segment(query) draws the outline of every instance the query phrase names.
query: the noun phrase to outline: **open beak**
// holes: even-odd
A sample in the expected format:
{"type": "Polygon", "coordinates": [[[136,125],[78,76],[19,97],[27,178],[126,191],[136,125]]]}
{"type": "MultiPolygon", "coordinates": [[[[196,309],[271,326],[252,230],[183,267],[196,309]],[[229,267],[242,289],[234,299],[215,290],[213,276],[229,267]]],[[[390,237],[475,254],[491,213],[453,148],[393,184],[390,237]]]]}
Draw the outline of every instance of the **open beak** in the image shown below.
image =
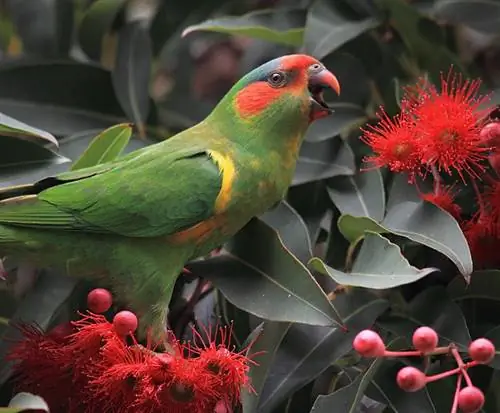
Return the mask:
{"type": "Polygon", "coordinates": [[[319,72],[310,75],[308,83],[308,87],[311,97],[311,105],[310,120],[313,121],[324,117],[330,115],[333,111],[326,103],[323,97],[324,90],[328,88],[333,89],[339,96],[340,92],[340,85],[337,78],[332,73],[326,69],[324,69],[319,72]]]}

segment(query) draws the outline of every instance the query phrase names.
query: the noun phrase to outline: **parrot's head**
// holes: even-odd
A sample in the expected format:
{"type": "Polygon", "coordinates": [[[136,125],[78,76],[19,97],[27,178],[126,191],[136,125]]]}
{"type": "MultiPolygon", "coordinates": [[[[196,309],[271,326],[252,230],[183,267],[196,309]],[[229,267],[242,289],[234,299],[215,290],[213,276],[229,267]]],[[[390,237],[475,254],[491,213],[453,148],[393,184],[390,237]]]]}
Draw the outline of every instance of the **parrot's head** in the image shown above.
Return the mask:
{"type": "Polygon", "coordinates": [[[340,91],[340,86],[337,79],[323,64],[313,57],[302,54],[295,54],[280,57],[270,61],[251,71],[236,83],[223,100],[225,107],[229,103],[235,116],[243,120],[255,120],[259,122],[259,118],[271,120],[275,123],[293,123],[300,122],[305,125],[332,113],[322,96],[325,89],[333,89],[338,95],[340,91]],[[228,97],[231,102],[226,102],[228,97]]]}

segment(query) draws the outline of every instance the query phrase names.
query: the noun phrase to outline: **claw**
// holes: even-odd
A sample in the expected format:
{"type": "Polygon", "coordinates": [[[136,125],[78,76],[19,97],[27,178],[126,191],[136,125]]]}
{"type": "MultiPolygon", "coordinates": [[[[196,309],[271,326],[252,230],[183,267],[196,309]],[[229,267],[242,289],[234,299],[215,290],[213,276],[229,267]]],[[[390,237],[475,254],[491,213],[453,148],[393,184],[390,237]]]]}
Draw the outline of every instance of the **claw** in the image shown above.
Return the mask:
{"type": "Polygon", "coordinates": [[[189,268],[188,270],[185,266],[182,271],[182,274],[186,274],[189,275],[193,273],[189,270],[189,268]]]}

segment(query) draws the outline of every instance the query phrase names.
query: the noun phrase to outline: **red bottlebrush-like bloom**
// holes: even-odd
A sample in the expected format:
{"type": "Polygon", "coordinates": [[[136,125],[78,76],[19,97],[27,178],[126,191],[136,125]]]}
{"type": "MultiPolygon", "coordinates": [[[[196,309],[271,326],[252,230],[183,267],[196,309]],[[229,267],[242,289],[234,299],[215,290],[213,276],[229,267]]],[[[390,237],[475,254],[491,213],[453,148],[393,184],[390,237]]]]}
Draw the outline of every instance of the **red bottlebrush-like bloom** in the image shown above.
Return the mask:
{"type": "Polygon", "coordinates": [[[500,181],[493,181],[484,191],[482,195],[482,202],[484,206],[491,221],[500,223],[500,181]]]}
{"type": "MultiPolygon", "coordinates": [[[[231,332],[231,328],[225,327],[221,327],[216,330],[218,334],[208,344],[191,350],[199,354],[198,358],[194,359],[199,369],[207,374],[212,385],[223,397],[230,405],[234,405],[240,398],[240,393],[242,386],[247,388],[251,391],[253,391],[247,375],[250,367],[250,363],[257,364],[245,355],[247,349],[238,352],[230,351],[231,332]]],[[[199,334],[196,335],[201,338],[199,334]]]]}
{"type": "Polygon", "coordinates": [[[156,353],[148,343],[147,348],[136,343],[134,337],[130,336],[134,343],[130,346],[116,331],[115,326],[100,315],[89,313],[73,324],[76,331],[70,334],[64,329],[54,330],[53,334],[44,334],[37,328],[23,327],[25,339],[14,348],[9,358],[17,362],[15,373],[20,390],[33,392],[45,398],[54,413],[121,413],[127,411],[138,413],[201,413],[212,412],[225,406],[228,413],[239,401],[241,385],[251,388],[247,375],[249,359],[241,353],[232,352],[229,348],[229,337],[224,329],[220,330],[223,344],[217,345],[212,342],[207,346],[192,348],[188,345],[182,345],[175,339],[170,340],[168,353],[156,353]]]}
{"type": "Polygon", "coordinates": [[[404,114],[398,115],[391,119],[382,108],[378,114],[380,120],[377,125],[369,125],[363,132],[362,140],[373,149],[374,155],[365,158],[365,162],[371,163],[374,167],[381,167],[386,166],[393,172],[404,172],[409,173],[411,179],[421,166],[420,155],[414,131],[414,123],[404,114]]]}
{"type": "Polygon", "coordinates": [[[465,223],[463,231],[468,242],[474,264],[477,269],[486,269],[495,268],[500,265],[500,256],[498,252],[500,249],[500,224],[494,220],[487,214],[478,214],[478,216],[474,217],[469,221],[465,223]]]}
{"type": "Polygon", "coordinates": [[[443,209],[453,216],[457,221],[460,220],[461,212],[462,212],[460,206],[455,203],[455,198],[452,187],[448,187],[438,186],[433,193],[420,193],[421,198],[428,202],[430,202],[439,207],[443,209]]]}
{"type": "Polygon", "coordinates": [[[72,393],[72,371],[68,367],[70,355],[64,351],[65,339],[63,331],[69,332],[67,325],[59,326],[46,334],[37,326],[23,325],[16,325],[23,336],[22,340],[11,347],[6,359],[15,362],[13,368],[15,387],[18,391],[26,391],[39,395],[44,398],[54,412],[68,412],[68,401],[72,393]]]}
{"type": "Polygon", "coordinates": [[[487,98],[478,95],[480,80],[462,80],[461,76],[454,74],[451,69],[446,78],[442,77],[441,82],[441,92],[437,90],[435,86],[423,81],[417,84],[414,88],[407,90],[407,98],[413,101],[411,112],[415,119],[415,136],[417,136],[422,162],[429,167],[434,167],[451,175],[454,170],[464,181],[466,175],[479,179],[484,167],[480,164],[488,155],[489,148],[485,146],[481,133],[488,111],[479,109],[487,98]]]}

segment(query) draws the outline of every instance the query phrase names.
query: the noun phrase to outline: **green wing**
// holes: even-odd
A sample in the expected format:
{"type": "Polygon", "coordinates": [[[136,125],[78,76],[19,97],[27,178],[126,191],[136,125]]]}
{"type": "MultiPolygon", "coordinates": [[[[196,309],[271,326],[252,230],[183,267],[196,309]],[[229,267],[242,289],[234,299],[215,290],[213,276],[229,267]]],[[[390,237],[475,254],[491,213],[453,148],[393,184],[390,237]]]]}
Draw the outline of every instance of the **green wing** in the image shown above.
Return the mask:
{"type": "Polygon", "coordinates": [[[121,161],[66,173],[54,178],[45,179],[32,186],[26,193],[31,194],[37,186],[42,190],[37,194],[9,198],[0,203],[0,223],[26,227],[78,231],[134,237],[150,237],[172,234],[196,224],[212,216],[216,199],[221,189],[221,175],[218,167],[203,148],[185,148],[181,145],[169,145],[165,142],[133,157],[128,157],[121,161]]]}

